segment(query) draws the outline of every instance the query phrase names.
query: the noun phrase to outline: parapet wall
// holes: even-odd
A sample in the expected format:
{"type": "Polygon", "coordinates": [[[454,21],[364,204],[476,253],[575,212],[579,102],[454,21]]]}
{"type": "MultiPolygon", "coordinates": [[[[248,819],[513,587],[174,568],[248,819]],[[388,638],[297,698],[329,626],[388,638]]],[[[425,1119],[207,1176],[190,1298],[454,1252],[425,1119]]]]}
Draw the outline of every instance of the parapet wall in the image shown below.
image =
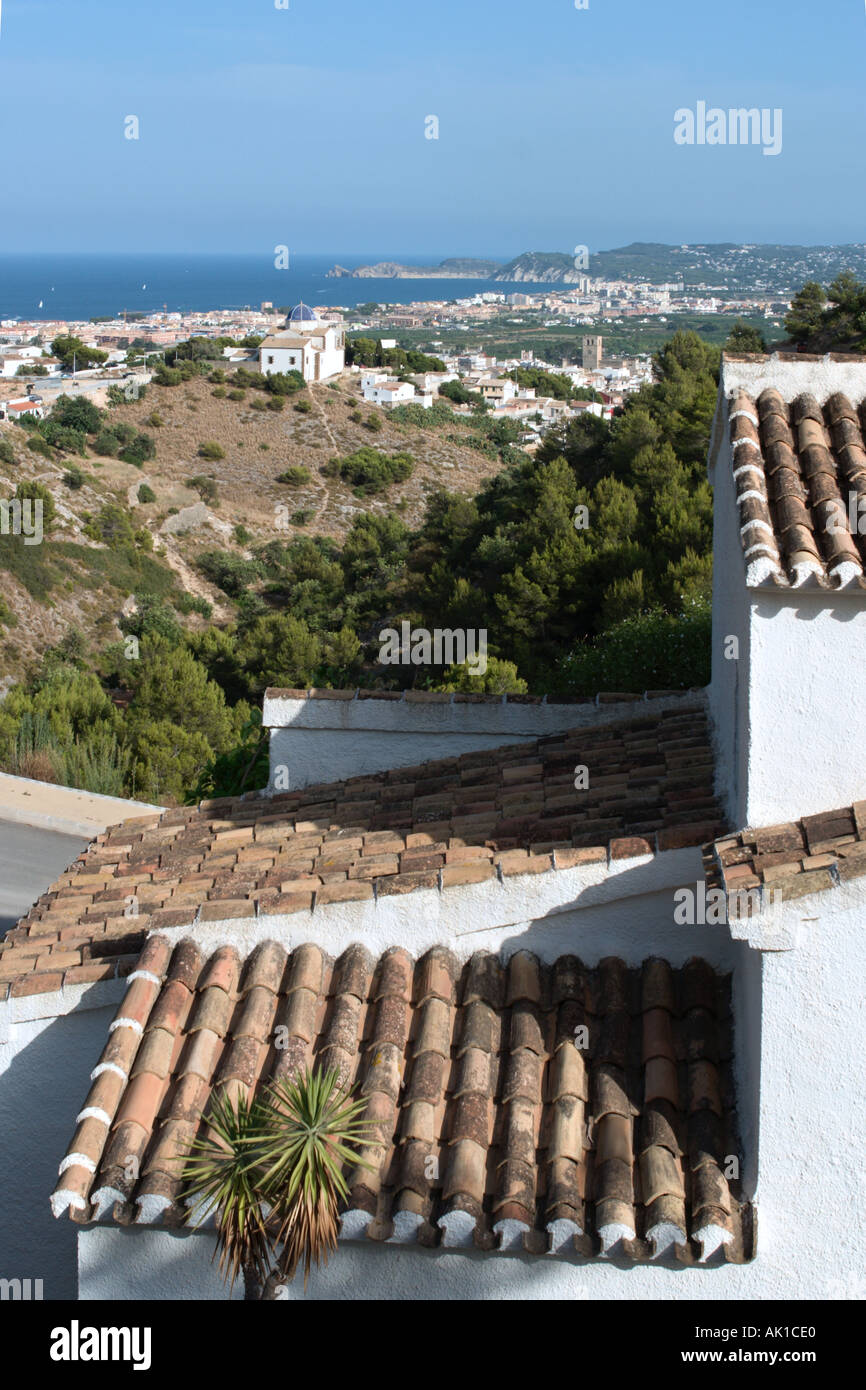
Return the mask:
{"type": "Polygon", "coordinates": [[[615,720],[657,712],[705,697],[704,691],[652,691],[639,694],[607,693],[593,697],[481,696],[418,691],[390,692],[268,689],[265,693],[262,723],[271,730],[269,791],[291,790],[449,757],[477,750],[524,742],[576,728],[592,728],[615,720]]]}

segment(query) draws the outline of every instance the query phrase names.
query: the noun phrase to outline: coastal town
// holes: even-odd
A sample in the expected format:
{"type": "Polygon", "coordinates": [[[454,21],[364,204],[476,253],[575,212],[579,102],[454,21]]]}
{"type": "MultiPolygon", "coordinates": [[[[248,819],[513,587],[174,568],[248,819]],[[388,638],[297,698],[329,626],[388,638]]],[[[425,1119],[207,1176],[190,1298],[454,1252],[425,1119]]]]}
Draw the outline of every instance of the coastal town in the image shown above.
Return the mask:
{"type": "Polygon", "coordinates": [[[524,447],[538,441],[544,428],[587,412],[609,419],[626,397],[651,380],[651,353],[606,351],[605,339],[624,324],[676,328],[679,315],[744,316],[777,328],[791,303],[760,292],[727,294],[670,283],[599,279],[580,274],[574,283],[502,293],[488,290],[457,299],[340,306],[306,306],[277,308],[270,300],[240,309],[223,309],[127,314],[83,321],[7,318],[0,320],[0,420],[47,412],[58,395],[71,389],[104,395],[110,384],[148,382],[152,365],[182,342],[201,337],[232,340],[222,351],[231,365],[258,363],[263,373],[299,369],[307,380],[325,380],[349,370],[362,401],[387,409],[412,403],[428,410],[444,384],[459,380],[494,417],[521,423],[524,447]],[[346,364],[346,335],[373,338],[385,353],[407,342],[407,333],[416,345],[442,362],[444,371],[410,373],[346,364]],[[569,332],[569,356],[524,348],[511,355],[485,351],[484,338],[497,326],[512,335],[561,328],[569,332]],[[573,389],[565,400],[514,380],[514,374],[526,370],[561,374],[573,389]],[[63,364],[52,354],[51,343],[71,337],[105,358],[97,364],[63,364]]]}

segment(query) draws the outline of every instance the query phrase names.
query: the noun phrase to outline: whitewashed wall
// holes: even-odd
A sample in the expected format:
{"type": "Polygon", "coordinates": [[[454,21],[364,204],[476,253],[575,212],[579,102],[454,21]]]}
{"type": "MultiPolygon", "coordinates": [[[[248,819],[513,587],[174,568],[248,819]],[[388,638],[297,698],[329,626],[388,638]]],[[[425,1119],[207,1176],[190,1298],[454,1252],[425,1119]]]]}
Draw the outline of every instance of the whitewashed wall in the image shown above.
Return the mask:
{"type": "Polygon", "coordinates": [[[750,672],[750,595],[747,591],[730,450],[727,435],[728,402],[720,397],[714,428],[714,447],[711,451],[710,480],[714,488],[714,526],[712,628],[712,678],[708,693],[715,749],[715,787],[732,826],[746,826],[750,672]],[[739,652],[735,660],[726,656],[731,638],[736,638],[739,652]]]}
{"type": "MultiPolygon", "coordinates": [[[[90,1086],[90,1072],[97,1062],[117,1003],[113,1007],[81,1010],[57,1017],[34,1019],[5,1027],[0,1049],[0,1277],[42,1279],[44,1299],[71,1299],[76,1297],[76,1230],[72,1223],[54,1220],[48,1201],[57,1178],[57,1168],[75,1128],[75,1119],[90,1086]]],[[[115,992],[119,1003],[123,982],[117,982],[115,992]]]]}
{"type": "Polygon", "coordinates": [[[590,728],[621,718],[637,717],[705,699],[703,692],[688,692],[683,695],[618,703],[557,704],[479,703],[418,703],[409,700],[292,698],[268,697],[264,701],[263,724],[270,729],[270,789],[274,790],[277,768],[288,769],[288,789],[292,790],[489,748],[528,741],[574,728],[590,728]]]}
{"type": "Polygon", "coordinates": [[[805,593],[794,596],[761,595],[753,606],[749,647],[751,656],[748,726],[742,737],[748,752],[747,793],[741,825],[761,826],[851,804],[865,795],[862,731],[866,724],[866,606],[862,598],[805,593]]]}

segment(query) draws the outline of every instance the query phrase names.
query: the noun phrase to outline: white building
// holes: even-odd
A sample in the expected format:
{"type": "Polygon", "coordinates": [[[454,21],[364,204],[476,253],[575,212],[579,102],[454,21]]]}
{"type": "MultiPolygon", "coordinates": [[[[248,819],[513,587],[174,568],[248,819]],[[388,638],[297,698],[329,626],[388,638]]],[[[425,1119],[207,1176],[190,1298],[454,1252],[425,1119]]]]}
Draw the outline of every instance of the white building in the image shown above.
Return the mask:
{"type": "Polygon", "coordinates": [[[410,382],[405,382],[389,378],[370,384],[362,389],[365,401],[378,405],[388,407],[412,401],[415,395],[415,386],[410,382]]]}
{"type": "Polygon", "coordinates": [[[440,386],[450,381],[459,380],[458,372],[454,371],[446,371],[442,372],[423,372],[411,375],[411,379],[422,394],[430,394],[435,395],[438,391],[440,386]]]}
{"type": "Polygon", "coordinates": [[[33,345],[26,345],[19,347],[0,346],[0,376],[7,378],[15,377],[20,367],[29,366],[42,359],[43,351],[41,347],[33,345]]]}
{"type": "Polygon", "coordinates": [[[476,388],[487,403],[494,405],[502,405],[514,399],[517,395],[517,384],[509,378],[490,378],[478,380],[476,388]]]}
{"type": "MultiPolygon", "coordinates": [[[[147,814],[104,833],[31,909],[0,953],[1,1248],[28,1272],[46,1270],[46,1298],[76,1286],[82,1299],[225,1299],[213,1259],[213,1226],[190,1233],[180,1169],[214,1090],[249,1097],[273,1074],[335,1064],[365,1099],[376,1132],[348,1181],[338,1254],[310,1278],[310,1298],[587,1300],[834,1299],[862,1291],[866,935],[866,785],[858,739],[866,717],[866,545],[841,487],[866,500],[861,409],[866,403],[866,361],[725,361],[710,455],[715,511],[713,670],[709,691],[598,696],[581,702],[411,691],[396,699],[369,692],[268,690],[264,705],[274,793],[147,814]],[[588,769],[588,784],[576,791],[575,767],[588,769]]],[[[303,1298],[300,1279],[278,1296],[303,1298]]]]}
{"type": "Polygon", "coordinates": [[[345,365],[345,333],[342,326],[322,323],[311,308],[302,303],[292,310],[283,329],[265,338],[259,348],[260,369],[266,375],[297,371],[302,373],[305,380],[311,382],[325,380],[341,373],[345,365]]]}

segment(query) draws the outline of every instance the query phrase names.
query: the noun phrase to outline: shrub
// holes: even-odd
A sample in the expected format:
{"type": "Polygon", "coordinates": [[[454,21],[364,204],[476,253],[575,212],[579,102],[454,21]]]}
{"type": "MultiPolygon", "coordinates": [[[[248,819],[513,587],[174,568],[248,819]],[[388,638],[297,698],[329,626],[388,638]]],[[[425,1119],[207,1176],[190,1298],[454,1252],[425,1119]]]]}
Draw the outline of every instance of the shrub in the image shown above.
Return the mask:
{"type": "Polygon", "coordinates": [[[216,482],[212,478],[202,475],[197,475],[185,480],[185,485],[196,490],[203,501],[214,507],[219,507],[219,496],[216,482]]]}
{"type": "MultiPolygon", "coordinates": [[[[133,426],[125,422],[118,421],[104,427],[98,434],[93,445],[94,452],[106,456],[117,457],[121,448],[130,444],[137,438],[136,430],[133,426]]],[[[148,436],[144,435],[140,437],[147,440],[148,436]]]]}
{"type": "Polygon", "coordinates": [[[15,498],[22,500],[28,499],[42,502],[42,523],[43,531],[47,533],[51,528],[55,515],[55,504],[51,493],[45,485],[36,481],[22,481],[17,484],[15,498]]]}
{"type": "Polygon", "coordinates": [[[264,389],[273,395],[289,395],[294,394],[301,390],[305,389],[306,384],[302,374],[297,371],[291,371],[287,373],[277,373],[268,375],[263,378],[264,389]]]}
{"type": "Polygon", "coordinates": [[[222,386],[217,386],[211,393],[212,397],[219,399],[225,399],[227,395],[226,387],[222,386]]]}
{"type": "Polygon", "coordinates": [[[133,440],[120,451],[119,458],[123,461],[139,467],[146,461],[155,457],[156,451],[155,444],[152,438],[143,432],[135,436],[133,440]]]}
{"type": "Polygon", "coordinates": [[[47,458],[53,458],[53,453],[51,447],[41,434],[32,434],[27,441],[27,447],[33,451],[47,458]]]}
{"type": "Polygon", "coordinates": [[[569,692],[577,694],[594,694],[607,689],[638,693],[648,689],[681,689],[707,685],[710,677],[711,629],[711,607],[706,599],[694,599],[686,604],[682,613],[675,614],[656,608],[628,617],[602,633],[589,644],[581,644],[562,660],[560,668],[569,692]]]}
{"type": "Polygon", "coordinates": [[[244,593],[248,586],[262,576],[262,567],[258,562],[246,560],[239,556],[221,551],[210,551],[198,556],[197,565],[204,576],[231,597],[238,597],[244,593]]]}
{"type": "Polygon", "coordinates": [[[135,595],[136,611],[120,619],[120,626],[123,633],[141,638],[153,634],[163,637],[174,644],[180,641],[181,630],[171,606],[155,595],[145,593],[135,595]]]}
{"type": "Polygon", "coordinates": [[[331,460],[325,471],[332,475],[336,474],[351,485],[356,495],[363,497],[381,492],[394,483],[405,480],[412,474],[414,465],[412,457],[407,453],[387,455],[367,445],[342,459],[331,460]]]}
{"type": "Polygon", "coordinates": [[[305,526],[312,519],[315,514],[315,510],[311,508],[297,509],[291,514],[289,519],[292,524],[298,526],[305,526]]]}
{"type": "Polygon", "coordinates": [[[145,421],[145,423],[154,428],[160,428],[164,426],[164,418],[157,412],[153,412],[145,421]]]}
{"type": "Polygon", "coordinates": [[[95,518],[89,519],[84,529],[86,534],[92,538],[101,541],[113,549],[135,545],[135,534],[127,512],[116,503],[105,503],[95,518]]]}
{"type": "Polygon", "coordinates": [[[61,424],[52,419],[40,423],[40,432],[49,444],[60,451],[74,453],[85,456],[87,451],[87,437],[84,432],[61,424]]]}
{"type": "Polygon", "coordinates": [[[138,489],[137,496],[139,504],[150,503],[156,501],[156,495],[150,486],[146,483],[141,483],[138,489]]]}
{"type": "Polygon", "coordinates": [[[268,404],[263,401],[256,399],[251,402],[250,407],[253,410],[263,412],[268,409],[268,404]]]}
{"type": "Polygon", "coordinates": [[[306,414],[311,412],[312,408],[311,402],[307,399],[303,399],[297,402],[296,402],[293,408],[295,412],[306,414]]]}
{"type": "Polygon", "coordinates": [[[214,441],[205,441],[199,445],[198,456],[208,460],[217,461],[225,458],[225,452],[221,445],[214,441]]]}
{"type": "Polygon", "coordinates": [[[85,481],[85,475],[78,465],[73,463],[63,477],[63,483],[70,488],[74,490],[80,489],[83,485],[85,481]]]}
{"type": "Polygon", "coordinates": [[[11,442],[6,439],[0,439],[0,461],[10,465],[15,463],[15,454],[11,442]]]}
{"type": "Polygon", "coordinates": [[[375,433],[381,431],[382,427],[382,419],[377,413],[372,413],[365,422],[365,428],[375,433]]]}
{"type": "MultiPolygon", "coordinates": [[[[284,408],[284,401],[282,397],[278,395],[273,395],[266,403],[266,408],[271,411],[276,413],[281,412],[284,408]]],[[[295,409],[300,408],[296,404],[295,409]]]]}
{"type": "Polygon", "coordinates": [[[212,614],[212,606],[205,598],[189,593],[184,593],[175,601],[174,605],[177,611],[182,614],[199,613],[204,619],[209,619],[212,614]]]}
{"type": "Polygon", "coordinates": [[[4,628],[9,628],[17,626],[18,621],[16,616],[2,597],[0,597],[0,629],[4,628]]]}
{"type": "Polygon", "coordinates": [[[313,479],[309,469],[302,466],[292,466],[277,476],[276,481],[292,486],[299,486],[308,483],[313,479]]]}
{"type": "Polygon", "coordinates": [[[483,694],[528,693],[528,686],[526,681],[519,677],[515,663],[490,656],[487,661],[486,671],[482,674],[472,672],[469,662],[453,665],[446,669],[441,683],[434,687],[440,690],[483,694]]]}
{"type": "Polygon", "coordinates": [[[87,434],[94,434],[98,432],[105,417],[104,413],[89,399],[83,396],[70,397],[64,394],[58,397],[51,414],[51,422],[87,434]]]}
{"type": "Polygon", "coordinates": [[[245,400],[246,394],[244,390],[235,388],[228,392],[228,399],[237,402],[241,402],[245,400]]]}
{"type": "Polygon", "coordinates": [[[350,419],[356,423],[362,423],[363,419],[362,412],[358,409],[354,409],[350,414],[350,419]]]}
{"type": "Polygon", "coordinates": [[[245,546],[252,538],[252,533],[241,523],[237,523],[234,527],[233,533],[236,542],[240,545],[245,546]]]}
{"type": "Polygon", "coordinates": [[[153,379],[154,383],[161,386],[172,387],[176,387],[180,385],[184,379],[184,376],[180,369],[167,367],[163,364],[159,364],[154,372],[153,379]]]}

